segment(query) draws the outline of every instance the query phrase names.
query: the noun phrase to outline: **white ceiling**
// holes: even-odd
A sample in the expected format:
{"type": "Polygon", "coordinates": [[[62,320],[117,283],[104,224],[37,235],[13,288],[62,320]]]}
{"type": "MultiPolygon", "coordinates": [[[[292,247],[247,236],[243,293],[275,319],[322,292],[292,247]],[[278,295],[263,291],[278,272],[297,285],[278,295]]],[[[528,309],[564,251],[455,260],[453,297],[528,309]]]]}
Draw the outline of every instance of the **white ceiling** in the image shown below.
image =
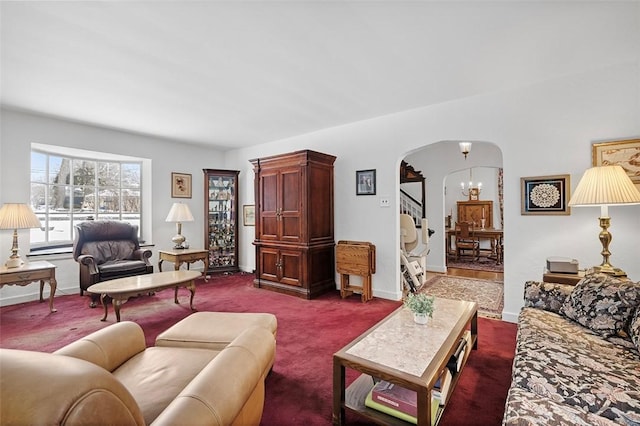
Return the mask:
{"type": "Polygon", "coordinates": [[[640,2],[556,2],[474,1],[470,2],[388,1],[267,1],[255,2],[237,1],[1,2],[1,73],[0,102],[6,106],[134,132],[216,146],[223,149],[260,144],[336,126],[484,93],[506,89],[609,65],[638,62],[640,2]]]}

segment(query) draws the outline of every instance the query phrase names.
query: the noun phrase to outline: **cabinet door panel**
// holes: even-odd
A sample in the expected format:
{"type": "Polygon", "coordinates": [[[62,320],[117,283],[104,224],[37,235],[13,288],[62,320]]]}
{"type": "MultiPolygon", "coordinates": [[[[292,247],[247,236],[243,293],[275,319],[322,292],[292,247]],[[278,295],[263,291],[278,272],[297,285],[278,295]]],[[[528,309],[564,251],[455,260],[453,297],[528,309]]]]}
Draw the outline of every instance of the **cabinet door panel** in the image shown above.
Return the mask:
{"type": "Polygon", "coordinates": [[[260,187],[259,212],[259,217],[260,223],[257,229],[260,234],[256,236],[262,240],[277,240],[279,235],[278,206],[278,174],[275,172],[265,172],[260,178],[260,187]]]}
{"type": "Polygon", "coordinates": [[[281,240],[288,242],[299,242],[302,236],[301,221],[301,209],[302,197],[301,172],[299,167],[294,169],[286,169],[281,172],[281,190],[280,194],[281,202],[281,216],[280,220],[281,224],[281,240]]]}
{"type": "Polygon", "coordinates": [[[258,254],[260,269],[260,278],[272,281],[279,281],[278,264],[279,253],[277,249],[264,248],[260,248],[258,254]]]}
{"type": "Polygon", "coordinates": [[[280,283],[296,286],[301,286],[302,278],[302,253],[298,251],[292,251],[282,250],[280,253],[280,260],[282,265],[281,270],[281,276],[280,283]]]}

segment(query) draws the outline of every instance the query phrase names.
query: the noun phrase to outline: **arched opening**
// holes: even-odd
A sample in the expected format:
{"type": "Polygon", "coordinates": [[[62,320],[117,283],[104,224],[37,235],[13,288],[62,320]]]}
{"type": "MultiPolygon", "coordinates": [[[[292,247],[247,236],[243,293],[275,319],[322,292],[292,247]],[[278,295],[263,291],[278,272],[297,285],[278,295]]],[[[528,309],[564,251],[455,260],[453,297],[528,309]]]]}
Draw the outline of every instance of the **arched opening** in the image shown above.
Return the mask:
{"type": "MultiPolygon", "coordinates": [[[[449,241],[451,230],[458,218],[458,203],[471,204],[479,202],[485,206],[486,228],[494,228],[499,230],[501,241],[504,241],[504,223],[502,211],[503,202],[502,195],[502,152],[495,143],[481,141],[472,141],[472,149],[465,157],[460,149],[458,140],[446,140],[427,145],[406,154],[400,160],[421,173],[425,180],[424,216],[428,221],[428,227],[434,231],[428,242],[429,252],[426,259],[426,276],[445,275],[483,279],[496,279],[502,281],[503,265],[497,257],[495,244],[497,240],[491,241],[490,237],[484,238],[481,244],[483,262],[490,266],[491,272],[482,271],[482,265],[469,265],[467,269],[452,268],[448,265],[450,250],[449,241]],[[473,187],[477,187],[477,180],[483,183],[482,190],[469,194],[468,180],[474,181],[473,187]],[[464,189],[460,182],[466,183],[464,189]]],[[[476,216],[477,227],[481,227],[482,206],[476,216]]],[[[500,298],[504,297],[501,292],[500,298]]]]}

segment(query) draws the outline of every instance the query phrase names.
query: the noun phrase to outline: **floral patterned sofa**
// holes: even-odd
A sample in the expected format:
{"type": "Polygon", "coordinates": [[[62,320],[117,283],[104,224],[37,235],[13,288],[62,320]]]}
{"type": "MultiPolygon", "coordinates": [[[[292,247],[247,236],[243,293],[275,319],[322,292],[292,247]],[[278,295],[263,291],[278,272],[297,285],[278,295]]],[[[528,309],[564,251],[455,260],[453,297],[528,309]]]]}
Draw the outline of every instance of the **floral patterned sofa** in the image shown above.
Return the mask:
{"type": "Polygon", "coordinates": [[[508,393],[502,425],[640,425],[640,284],[602,274],[593,273],[588,275],[575,286],[530,281],[525,284],[525,305],[520,314],[511,386],[508,393]]]}

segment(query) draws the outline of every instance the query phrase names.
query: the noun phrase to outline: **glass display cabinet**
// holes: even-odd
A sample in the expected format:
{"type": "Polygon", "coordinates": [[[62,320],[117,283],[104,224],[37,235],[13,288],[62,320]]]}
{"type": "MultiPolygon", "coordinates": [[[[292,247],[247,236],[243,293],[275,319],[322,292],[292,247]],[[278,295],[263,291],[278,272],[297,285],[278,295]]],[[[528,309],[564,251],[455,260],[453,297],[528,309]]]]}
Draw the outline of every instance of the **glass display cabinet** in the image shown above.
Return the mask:
{"type": "Polygon", "coordinates": [[[238,203],[237,199],[238,191],[238,177],[239,171],[227,170],[203,169],[204,174],[205,210],[205,235],[204,239],[205,247],[208,251],[208,263],[209,267],[207,272],[211,273],[222,272],[234,272],[239,270],[238,263],[238,203]]]}

